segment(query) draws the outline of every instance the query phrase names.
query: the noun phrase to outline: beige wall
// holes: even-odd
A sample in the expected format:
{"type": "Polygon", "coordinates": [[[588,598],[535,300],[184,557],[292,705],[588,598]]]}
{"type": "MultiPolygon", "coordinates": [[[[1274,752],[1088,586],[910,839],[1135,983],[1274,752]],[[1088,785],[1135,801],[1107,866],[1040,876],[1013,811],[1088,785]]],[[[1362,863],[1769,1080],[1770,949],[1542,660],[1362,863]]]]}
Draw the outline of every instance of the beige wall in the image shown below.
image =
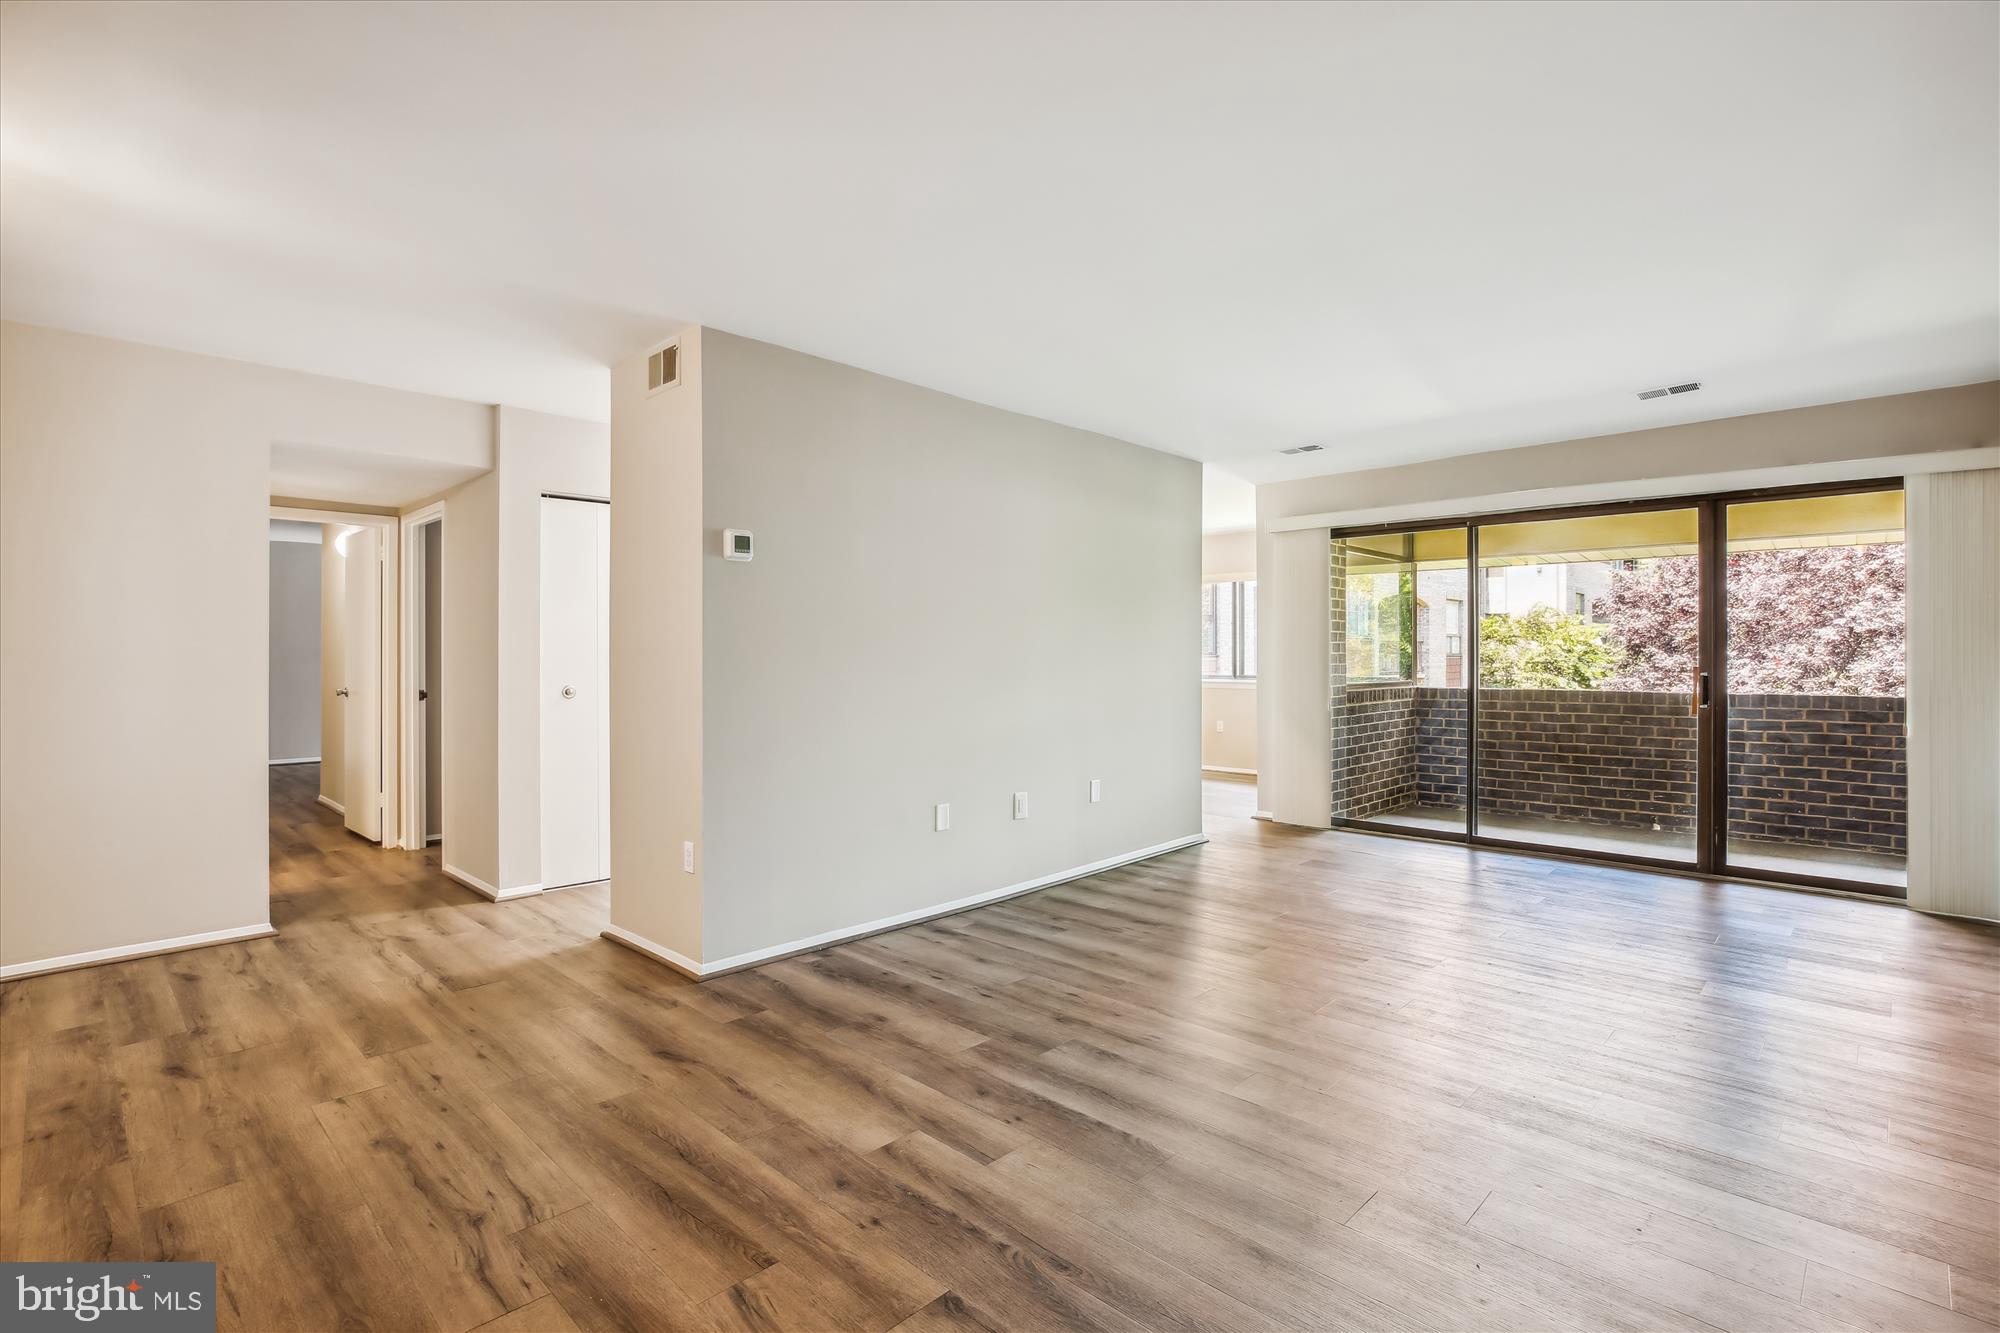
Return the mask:
{"type": "Polygon", "coordinates": [[[445,494],[442,585],[443,688],[442,693],[443,865],[495,889],[501,882],[498,754],[499,675],[495,654],[499,638],[499,480],[490,472],[445,494]]]}
{"type": "Polygon", "coordinates": [[[1199,582],[1199,467],[1188,461],[948,396],[708,328],[682,347],[683,387],[646,399],[642,361],[619,367],[614,382],[613,676],[614,788],[613,924],[711,966],[1199,835],[1198,700],[1191,590],[1199,582]],[[721,528],[755,532],[753,563],[720,559],[721,528]],[[699,876],[681,871],[681,840],[697,840],[699,876]],[[952,830],[933,831],[933,806],[952,804],[952,830]],[[1029,818],[1011,819],[1013,792],[1028,792],[1029,818]],[[1103,801],[1088,802],[1089,779],[1102,780],[1103,801]]]}
{"type": "Polygon", "coordinates": [[[268,922],[267,815],[268,512],[272,447],[339,449],[445,437],[470,442],[490,427],[485,407],[7,322],[0,326],[0,790],[0,963],[9,966],[196,935],[254,929],[268,922]],[[49,574],[54,551],[64,552],[61,578],[49,574]],[[117,837],[106,836],[106,812],[116,812],[117,837]],[[197,808],[174,797],[198,792],[197,808]]]}
{"type": "Polygon", "coordinates": [[[1205,534],[1202,541],[1203,582],[1254,578],[1257,567],[1256,556],[1256,534],[1252,531],[1205,534]]]}
{"type": "MultiPolygon", "coordinates": [[[[1324,712],[1325,644],[1289,631],[1273,604],[1289,601],[1302,615],[1316,595],[1324,620],[1325,587],[1287,590],[1273,564],[1274,529],[1297,517],[1392,509],[1397,517],[1418,512],[1442,517],[1474,510],[1530,507],[1535,504],[1674,494],[1828,478],[1832,475],[1891,475],[1928,469],[1936,458],[2000,444],[2000,381],[1477,454],[1258,486],[1259,568],[1268,572],[1261,585],[1259,751],[1266,759],[1259,783],[1259,808],[1273,810],[1287,800],[1275,787],[1269,760],[1278,737],[1279,695],[1301,706],[1316,693],[1324,712]]],[[[1301,782],[1326,768],[1304,751],[1287,769],[1301,782]]],[[[1288,744],[1298,745],[1303,715],[1284,726],[1288,744]]],[[[1314,577],[1303,555],[1291,564],[1300,579],[1314,577]]],[[[1296,809],[1312,811],[1310,792],[1297,792],[1296,809]]]]}
{"type": "Polygon", "coordinates": [[[648,396],[645,355],[629,359],[612,369],[611,667],[612,871],[610,918],[614,926],[674,952],[688,965],[699,965],[702,948],[702,888],[707,863],[702,841],[703,797],[701,766],[703,739],[702,567],[709,536],[703,523],[703,331],[689,328],[679,338],[680,384],[648,396]],[[692,871],[682,870],[682,843],[697,847],[692,871]]]}

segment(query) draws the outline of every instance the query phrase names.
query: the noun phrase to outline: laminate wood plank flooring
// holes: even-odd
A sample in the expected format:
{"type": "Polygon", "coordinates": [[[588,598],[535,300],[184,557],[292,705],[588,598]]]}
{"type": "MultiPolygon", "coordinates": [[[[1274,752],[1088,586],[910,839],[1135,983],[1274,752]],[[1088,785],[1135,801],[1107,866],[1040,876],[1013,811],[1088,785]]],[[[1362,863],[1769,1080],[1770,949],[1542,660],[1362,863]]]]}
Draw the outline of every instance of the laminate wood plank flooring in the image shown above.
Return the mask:
{"type": "Polygon", "coordinates": [[[2000,931],[1875,903],[1256,822],[1247,783],[1205,783],[1208,844],[1011,901],[698,985],[599,938],[608,904],[600,886],[492,904],[443,877],[437,856],[383,851],[355,838],[316,800],[315,766],[272,769],[272,938],[0,985],[0,1258],[217,1260],[222,1328],[253,1330],[603,1330],[1992,1329],[2000,1319],[2000,931]]]}

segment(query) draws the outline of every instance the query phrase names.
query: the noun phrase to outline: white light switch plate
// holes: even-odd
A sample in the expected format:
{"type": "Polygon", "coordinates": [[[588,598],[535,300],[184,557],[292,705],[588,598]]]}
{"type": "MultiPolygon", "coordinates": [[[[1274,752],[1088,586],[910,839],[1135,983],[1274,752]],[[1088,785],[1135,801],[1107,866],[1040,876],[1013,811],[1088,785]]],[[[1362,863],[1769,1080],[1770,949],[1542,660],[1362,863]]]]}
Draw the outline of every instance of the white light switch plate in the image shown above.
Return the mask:
{"type": "Polygon", "coordinates": [[[1015,792],[1013,800],[1013,820],[1023,820],[1028,817],[1027,806],[1027,792],[1015,792]]]}
{"type": "Polygon", "coordinates": [[[940,803],[935,806],[934,817],[934,831],[948,831],[950,827],[950,803],[940,803]]]}
{"type": "Polygon", "coordinates": [[[692,841],[683,841],[683,870],[688,873],[694,873],[694,845],[692,841]]]}
{"type": "Polygon", "coordinates": [[[1089,785],[1089,800],[1093,803],[1101,802],[1101,779],[1091,779],[1089,785]]]}

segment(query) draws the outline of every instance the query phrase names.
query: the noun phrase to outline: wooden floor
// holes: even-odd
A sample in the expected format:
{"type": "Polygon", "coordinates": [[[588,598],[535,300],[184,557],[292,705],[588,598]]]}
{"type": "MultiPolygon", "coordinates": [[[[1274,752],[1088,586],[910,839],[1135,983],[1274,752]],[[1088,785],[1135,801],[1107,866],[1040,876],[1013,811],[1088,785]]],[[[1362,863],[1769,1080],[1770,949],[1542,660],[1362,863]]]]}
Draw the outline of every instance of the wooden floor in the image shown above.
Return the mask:
{"type": "Polygon", "coordinates": [[[1246,785],[1210,782],[1207,846],[698,987],[597,937],[607,906],[600,888],[490,904],[440,877],[435,858],[372,849],[312,802],[312,768],[274,770],[273,917],[281,937],[17,982],[0,989],[0,1244],[4,1258],[217,1259],[225,1329],[1474,1329],[1972,1329],[2000,1323],[2000,942],[1993,931],[1879,904],[1253,823],[1246,785]]]}

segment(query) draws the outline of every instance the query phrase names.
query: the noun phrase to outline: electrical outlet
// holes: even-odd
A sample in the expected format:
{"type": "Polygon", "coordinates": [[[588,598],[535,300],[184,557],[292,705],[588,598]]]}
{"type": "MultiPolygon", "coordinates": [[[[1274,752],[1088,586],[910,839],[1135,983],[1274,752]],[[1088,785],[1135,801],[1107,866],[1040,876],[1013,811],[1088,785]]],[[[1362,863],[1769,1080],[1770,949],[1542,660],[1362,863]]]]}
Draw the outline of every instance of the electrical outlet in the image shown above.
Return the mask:
{"type": "Polygon", "coordinates": [[[934,830],[940,832],[949,830],[951,825],[950,820],[950,803],[938,803],[934,809],[934,830]]]}
{"type": "Polygon", "coordinates": [[[1097,803],[1101,801],[1101,779],[1091,779],[1089,783],[1089,799],[1091,803],[1097,803]]]}
{"type": "Polygon", "coordinates": [[[1028,817],[1027,804],[1027,792],[1015,792],[1013,800],[1013,820],[1023,820],[1028,817]]]}
{"type": "Polygon", "coordinates": [[[1225,729],[1225,725],[1223,719],[1217,719],[1214,725],[1215,732],[1222,733],[1225,729]]]}
{"type": "Polygon", "coordinates": [[[694,873],[694,843],[690,841],[683,841],[683,871],[689,873],[694,873]]]}

